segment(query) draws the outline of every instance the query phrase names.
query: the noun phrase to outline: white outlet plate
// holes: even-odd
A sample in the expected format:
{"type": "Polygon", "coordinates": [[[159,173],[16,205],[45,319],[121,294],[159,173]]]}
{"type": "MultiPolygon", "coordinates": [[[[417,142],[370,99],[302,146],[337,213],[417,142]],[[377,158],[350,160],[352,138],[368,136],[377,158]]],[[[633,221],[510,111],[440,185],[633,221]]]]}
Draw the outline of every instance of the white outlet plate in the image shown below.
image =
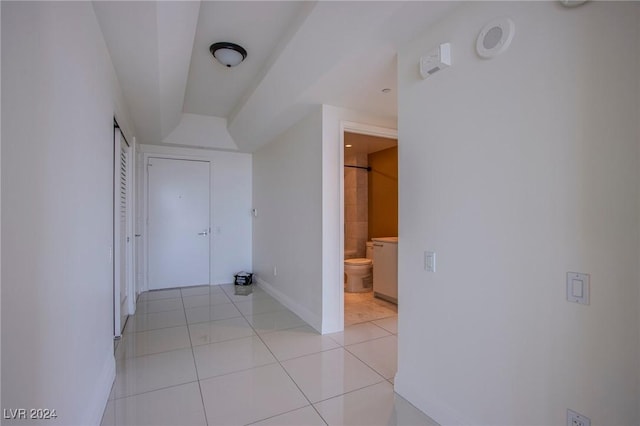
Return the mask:
{"type": "Polygon", "coordinates": [[[566,276],[566,296],[568,301],[586,305],[590,305],[590,278],[589,274],[572,272],[568,272],[566,276]]]}
{"type": "Polygon", "coordinates": [[[567,426],[591,426],[591,422],[589,418],[582,415],[572,410],[568,409],[567,412],[567,426]]]}

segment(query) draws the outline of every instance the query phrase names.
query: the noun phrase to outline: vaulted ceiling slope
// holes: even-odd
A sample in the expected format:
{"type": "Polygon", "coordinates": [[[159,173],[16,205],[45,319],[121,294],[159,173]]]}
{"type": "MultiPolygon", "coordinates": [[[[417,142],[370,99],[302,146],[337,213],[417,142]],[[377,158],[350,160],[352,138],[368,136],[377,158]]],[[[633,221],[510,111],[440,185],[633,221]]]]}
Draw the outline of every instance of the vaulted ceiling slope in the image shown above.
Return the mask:
{"type": "Polygon", "coordinates": [[[200,3],[193,1],[178,2],[114,1],[93,2],[95,11],[99,22],[136,129],[138,141],[145,143],[158,143],[180,123],[183,108],[184,98],[200,3]]]}
{"type": "Polygon", "coordinates": [[[153,144],[175,144],[251,152],[268,142],[305,115],[313,105],[324,103],[351,108],[387,117],[397,116],[395,58],[396,46],[413,38],[450,9],[453,4],[444,2],[288,1],[96,1],[93,5],[135,125],[138,142],[153,144]],[[219,41],[231,41],[241,45],[248,50],[248,58],[236,68],[226,68],[213,59],[209,52],[209,45],[219,41]],[[391,88],[391,93],[381,93],[382,88],[391,88]]]}

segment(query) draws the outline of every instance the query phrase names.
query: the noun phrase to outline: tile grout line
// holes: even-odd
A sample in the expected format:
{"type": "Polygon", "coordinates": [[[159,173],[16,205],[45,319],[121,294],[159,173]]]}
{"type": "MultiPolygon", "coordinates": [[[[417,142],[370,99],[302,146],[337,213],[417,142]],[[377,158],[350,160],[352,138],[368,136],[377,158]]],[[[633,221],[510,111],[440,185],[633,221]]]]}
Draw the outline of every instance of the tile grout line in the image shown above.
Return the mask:
{"type": "MultiPolygon", "coordinates": [[[[323,421],[328,425],[328,423],[314,405],[315,404],[331,399],[339,397],[382,383],[387,382],[394,386],[388,379],[367,363],[358,357],[346,348],[347,345],[341,344],[329,336],[330,340],[336,343],[339,347],[319,351],[312,354],[308,354],[280,361],[271,350],[250,322],[250,325],[256,334],[271,353],[281,367],[300,391],[323,421]],[[338,395],[312,403],[283,365],[282,362],[287,362],[291,360],[315,354],[337,349],[343,349],[366,366],[382,379],[375,383],[338,395]]],[[[390,315],[390,316],[362,322],[358,324],[362,324],[369,323],[382,330],[390,334],[356,343],[353,344],[365,343],[371,341],[397,335],[386,329],[372,322],[375,321],[394,317],[394,315],[390,315]]],[[[282,413],[267,418],[259,420],[254,423],[281,415],[287,413],[282,413]]],[[[279,332],[284,330],[275,330],[279,332]]],[[[293,327],[290,329],[297,328],[298,327],[293,327]]],[[[356,324],[352,324],[349,326],[356,325],[356,324]]],[[[292,410],[288,412],[295,411],[296,410],[292,410]]]]}
{"type": "MultiPolygon", "coordinates": [[[[348,349],[346,344],[343,347],[345,351],[346,351],[363,363],[386,381],[390,380],[385,377],[372,366],[368,363],[363,360],[354,353],[348,349]]],[[[374,341],[384,339],[382,338],[387,338],[391,336],[395,336],[397,340],[397,335],[391,334],[390,335],[372,339],[365,341],[353,344],[348,346],[354,346],[360,344],[374,341]]],[[[397,355],[397,345],[396,347],[396,357],[397,355]]],[[[395,389],[395,386],[392,382],[392,384],[395,389]]]]}
{"type": "MultiPolygon", "coordinates": [[[[234,316],[236,317],[223,318],[214,320],[210,319],[206,321],[200,321],[188,323],[187,325],[194,325],[208,323],[216,321],[221,321],[239,318],[241,318],[241,316],[234,316]]],[[[200,345],[195,345],[198,346],[200,345]]]]}
{"type": "Polygon", "coordinates": [[[254,367],[243,368],[239,370],[236,370],[221,374],[208,377],[204,377],[198,379],[202,381],[207,381],[207,380],[220,378],[238,373],[245,372],[254,369],[273,365],[277,363],[277,359],[276,361],[254,366],[254,367]]]}
{"type": "MultiPolygon", "coordinates": [[[[388,317],[374,319],[355,324],[351,324],[345,328],[356,325],[370,323],[389,334],[387,335],[365,340],[347,345],[339,342],[329,336],[330,340],[335,343],[338,347],[301,355],[289,359],[283,360],[278,359],[262,337],[272,333],[296,329],[306,325],[302,325],[267,331],[260,334],[248,318],[256,316],[247,314],[240,311],[240,316],[231,318],[224,318],[219,321],[223,321],[227,319],[242,318],[247,322],[249,326],[253,331],[254,335],[208,343],[203,345],[194,346],[191,338],[190,329],[191,325],[202,324],[198,323],[189,324],[186,315],[185,296],[180,291],[180,298],[182,305],[182,310],[185,320],[185,325],[165,327],[155,329],[139,331],[126,334],[132,334],[166,329],[171,328],[186,327],[189,337],[190,346],[183,348],[173,349],[152,354],[147,354],[129,358],[135,358],[180,350],[191,349],[193,361],[205,416],[205,420],[208,424],[207,414],[201,385],[201,381],[249,370],[270,365],[278,364],[307,401],[309,405],[297,408],[262,419],[257,420],[251,424],[289,413],[306,407],[310,405],[326,425],[327,423],[314,404],[316,404],[386,382],[394,386],[394,384],[366,362],[361,359],[347,348],[347,346],[353,346],[364,343],[382,339],[391,336],[398,336],[397,334],[373,322],[383,319],[395,317],[393,315],[388,317]],[[331,350],[337,349],[341,348],[365,365],[382,379],[378,382],[312,403],[294,379],[284,367],[283,363],[295,359],[331,350]],[[274,358],[274,362],[244,369],[216,376],[201,378],[199,374],[195,357],[195,348],[199,346],[205,346],[248,338],[257,338],[264,345],[274,358]]],[[[123,397],[113,399],[114,402],[121,399],[187,384],[194,382],[186,382],[123,397]]],[[[223,294],[229,299],[229,303],[231,303],[238,309],[237,303],[249,302],[245,300],[234,301],[225,289],[221,289],[223,294]]],[[[289,311],[285,306],[285,309],[265,312],[256,315],[265,315],[289,311]]],[[[174,310],[143,313],[139,315],[146,315],[154,313],[163,313],[175,311],[179,309],[174,310]]],[[[209,304],[207,308],[211,309],[214,305],[209,304]]],[[[212,320],[201,323],[213,322],[219,320],[212,320]]],[[[210,300],[211,294],[210,289],[208,295],[210,300]]],[[[189,295],[192,296],[206,296],[204,295],[189,295]]],[[[158,299],[159,300],[169,300],[167,299],[158,299]]],[[[189,308],[197,308],[198,306],[189,308]]]]}
{"type": "MultiPolygon", "coordinates": [[[[289,327],[278,329],[266,331],[262,331],[262,335],[265,335],[283,331],[293,330],[294,329],[304,327],[306,326],[306,324],[301,326],[300,325],[289,327]]],[[[245,318],[249,324],[253,327],[250,321],[245,317],[245,318]]],[[[254,329],[256,334],[261,334],[256,330],[254,329]]],[[[276,312],[280,312],[281,311],[276,311],[276,312]]],[[[274,313],[276,313],[275,312],[271,312],[274,313]]]]}
{"type": "Polygon", "coordinates": [[[351,355],[357,359],[382,378],[382,379],[386,381],[388,379],[366,362],[358,357],[358,356],[350,351],[345,347],[343,349],[349,353],[351,355]]]}
{"type": "MultiPolygon", "coordinates": [[[[189,337],[190,346],[194,365],[194,369],[196,373],[196,379],[198,386],[199,392],[201,397],[201,401],[206,425],[209,426],[207,415],[206,407],[205,403],[198,371],[193,345],[192,341],[189,327],[186,316],[186,310],[184,306],[184,301],[182,293],[182,290],[180,290],[182,305],[183,303],[183,311],[185,319],[185,322],[187,322],[187,333],[189,337]]],[[[210,295],[210,291],[208,294],[210,295]]]]}
{"type": "MultiPolygon", "coordinates": [[[[310,405],[328,426],[328,423],[314,405],[326,401],[340,397],[386,382],[394,386],[389,380],[368,364],[346,349],[346,347],[336,342],[340,347],[320,351],[280,361],[271,351],[269,347],[263,342],[267,348],[273,355],[276,360],[305,397],[310,403],[310,405]],[[288,362],[288,361],[324,352],[326,352],[338,349],[343,349],[356,358],[381,378],[380,381],[337,395],[314,402],[311,402],[288,372],[282,365],[282,362],[288,362]]],[[[265,420],[300,409],[300,408],[279,414],[251,423],[252,424],[265,420]]],[[[379,338],[368,340],[359,343],[363,343],[391,336],[392,334],[387,335],[389,336],[383,336],[379,338]]]]}
{"type": "MultiPolygon", "coordinates": [[[[330,334],[336,334],[340,332],[331,333],[327,336],[343,347],[350,346],[371,341],[380,339],[391,336],[398,336],[398,334],[391,331],[374,323],[374,321],[379,321],[376,319],[354,324],[352,324],[343,327],[343,342],[344,340],[344,334],[348,328],[365,324],[370,323],[378,328],[379,328],[389,334],[382,336],[376,337],[353,343],[348,344],[342,344],[333,338],[330,334]]],[[[392,318],[391,316],[386,318],[392,318]]]]}
{"type": "Polygon", "coordinates": [[[305,357],[326,352],[333,351],[339,349],[344,349],[344,348],[336,342],[336,344],[338,344],[338,347],[331,348],[327,349],[325,349],[315,352],[305,354],[296,356],[294,357],[281,360],[280,362],[287,362],[305,357]]]}
{"type": "MultiPolygon", "coordinates": [[[[378,320],[370,320],[369,323],[391,334],[393,334],[390,331],[379,325],[374,322],[375,321],[380,321],[378,320]]],[[[388,317],[386,318],[390,318],[392,317],[388,317]]]]}
{"type": "MultiPolygon", "coordinates": [[[[259,338],[262,343],[272,355],[280,367],[285,373],[303,396],[325,424],[328,426],[328,422],[324,418],[318,411],[313,404],[302,390],[295,380],[293,379],[289,373],[284,367],[281,362],[276,356],[260,335],[256,331],[253,325],[247,321],[257,337],[259,338]]],[[[280,413],[270,417],[263,419],[256,420],[254,423],[291,412],[305,407],[300,407],[293,410],[286,412],[280,413]]]]}
{"type": "MultiPolygon", "coordinates": [[[[297,408],[281,413],[261,419],[255,421],[247,424],[243,426],[249,426],[257,424],[257,423],[262,422],[266,420],[272,419],[279,416],[291,413],[298,410],[309,407],[314,408],[312,403],[308,405],[303,407],[297,408]]],[[[321,419],[325,424],[326,426],[327,424],[322,417],[321,419]]]]}
{"type": "MultiPolygon", "coordinates": [[[[150,390],[147,391],[119,397],[116,397],[114,389],[115,385],[115,379],[112,386],[113,398],[107,401],[114,404],[114,413],[116,410],[116,401],[127,399],[154,392],[188,384],[190,383],[194,383],[194,381],[185,382],[150,390]]],[[[154,353],[129,357],[124,357],[119,359],[115,359],[116,363],[121,362],[126,362],[127,360],[164,353],[188,349],[187,347],[183,348],[173,349],[154,353]]],[[[147,331],[162,330],[162,329],[184,327],[182,326],[174,326],[172,327],[165,327],[158,329],[138,331],[127,333],[123,333],[120,343],[124,340],[125,335],[133,335],[147,331]]],[[[139,313],[136,308],[136,313],[133,315],[129,315],[127,321],[131,320],[138,315],[147,315],[150,313],[139,313]]],[[[140,302],[140,295],[137,296],[136,303],[140,302]]],[[[170,312],[180,310],[175,308],[175,310],[165,311],[160,312],[170,312]]],[[[106,408],[101,423],[102,424],[106,410],[106,408]]],[[[168,300],[169,298],[164,299],[156,299],[159,300],[168,300]]],[[[197,369],[196,371],[196,382],[197,380],[197,369]]],[[[174,300],[178,298],[170,298],[174,300]]],[[[186,317],[185,319],[185,327],[186,325],[186,317]]],[[[195,360],[194,362],[194,369],[195,367],[195,360]]],[[[205,420],[206,418],[206,411],[205,413],[205,420]]],[[[184,312],[184,306],[183,309],[183,314],[184,312]]]]}
{"type": "MultiPolygon", "coordinates": [[[[162,354],[170,352],[189,349],[189,347],[185,346],[183,347],[164,350],[156,352],[146,353],[138,355],[128,356],[121,356],[120,358],[116,358],[116,362],[121,361],[143,357],[155,355],[162,354]]],[[[169,327],[161,329],[151,330],[152,331],[165,330],[171,328],[187,328],[187,334],[189,331],[187,324],[181,326],[169,327]]],[[[139,333],[145,333],[144,332],[128,333],[128,335],[139,333]]]]}
{"type": "Polygon", "coordinates": [[[313,405],[322,403],[336,398],[343,397],[350,394],[366,389],[370,387],[376,386],[383,383],[388,382],[386,378],[381,381],[364,386],[363,386],[359,388],[348,391],[341,394],[329,397],[318,401],[312,404],[313,405]]]}
{"type": "MultiPolygon", "coordinates": [[[[138,333],[147,332],[166,329],[171,328],[181,327],[187,325],[187,323],[185,320],[185,324],[175,325],[161,326],[163,327],[145,329],[145,330],[126,331],[122,333],[122,336],[138,333]]],[[[170,312],[176,312],[180,310],[178,309],[174,310],[149,313],[142,313],[140,314],[137,312],[133,315],[128,316],[131,318],[135,317],[138,315],[143,316],[153,314],[166,314],[170,312]]],[[[134,321],[136,320],[131,320],[134,321]]]]}
{"type": "Polygon", "coordinates": [[[166,386],[137,393],[129,395],[119,397],[115,397],[110,401],[114,402],[120,400],[136,397],[147,394],[168,389],[186,385],[191,383],[195,383],[198,381],[197,379],[193,381],[188,381],[183,383],[179,383],[166,386]]]}
{"type": "Polygon", "coordinates": [[[343,345],[343,347],[359,345],[360,344],[371,342],[387,338],[394,336],[397,338],[397,335],[396,335],[389,333],[388,335],[384,336],[377,337],[369,339],[354,343],[351,343],[347,345],[343,345]]]}
{"type": "MultiPolygon", "coordinates": [[[[345,392],[343,394],[337,395],[317,401],[312,403],[312,407],[320,414],[315,405],[327,401],[337,398],[345,396],[362,390],[371,387],[387,382],[394,388],[394,384],[389,381],[391,380],[386,378],[376,370],[364,361],[358,357],[346,348],[347,345],[342,345],[338,342],[335,342],[339,344],[342,349],[346,351],[357,359],[369,368],[380,377],[383,379],[378,382],[345,392]]],[[[363,341],[355,344],[363,343],[388,337],[393,335],[388,330],[384,329],[386,331],[390,333],[388,336],[383,336],[381,337],[363,341]]],[[[363,324],[368,322],[372,323],[372,321],[367,321],[359,324],[363,324]]],[[[393,390],[395,394],[395,389],[393,389],[393,390]]]]}
{"type": "MultiPolygon", "coordinates": [[[[347,325],[344,326],[347,327],[363,324],[370,322],[378,321],[392,318],[397,317],[397,313],[391,315],[372,319],[360,321],[358,322],[350,323],[347,325]]],[[[377,324],[374,325],[378,326],[377,324]]],[[[379,327],[383,328],[380,326],[379,326],[379,327]]]]}

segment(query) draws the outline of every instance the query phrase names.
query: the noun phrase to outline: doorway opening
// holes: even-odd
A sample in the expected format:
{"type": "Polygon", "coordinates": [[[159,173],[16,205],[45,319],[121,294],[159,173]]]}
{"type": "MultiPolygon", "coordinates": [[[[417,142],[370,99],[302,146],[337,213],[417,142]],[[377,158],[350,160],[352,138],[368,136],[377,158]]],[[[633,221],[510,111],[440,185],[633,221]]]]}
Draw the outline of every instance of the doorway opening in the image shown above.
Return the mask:
{"type": "Polygon", "coordinates": [[[342,192],[343,240],[342,244],[344,287],[344,326],[348,327],[360,323],[381,321],[388,325],[397,321],[397,260],[398,226],[398,153],[397,131],[350,123],[342,126],[342,162],[344,167],[342,192]]]}

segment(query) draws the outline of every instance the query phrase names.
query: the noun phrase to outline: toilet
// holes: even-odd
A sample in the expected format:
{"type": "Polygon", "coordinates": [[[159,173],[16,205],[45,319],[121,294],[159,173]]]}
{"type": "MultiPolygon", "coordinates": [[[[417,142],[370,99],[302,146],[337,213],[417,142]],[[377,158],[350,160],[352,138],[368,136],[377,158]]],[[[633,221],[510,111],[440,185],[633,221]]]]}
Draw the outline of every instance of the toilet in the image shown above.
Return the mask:
{"type": "Polygon", "coordinates": [[[366,292],[372,291],[372,283],[373,279],[372,274],[372,258],[373,242],[366,242],[366,258],[348,258],[344,260],[345,287],[345,291],[353,293],[366,292]]]}

